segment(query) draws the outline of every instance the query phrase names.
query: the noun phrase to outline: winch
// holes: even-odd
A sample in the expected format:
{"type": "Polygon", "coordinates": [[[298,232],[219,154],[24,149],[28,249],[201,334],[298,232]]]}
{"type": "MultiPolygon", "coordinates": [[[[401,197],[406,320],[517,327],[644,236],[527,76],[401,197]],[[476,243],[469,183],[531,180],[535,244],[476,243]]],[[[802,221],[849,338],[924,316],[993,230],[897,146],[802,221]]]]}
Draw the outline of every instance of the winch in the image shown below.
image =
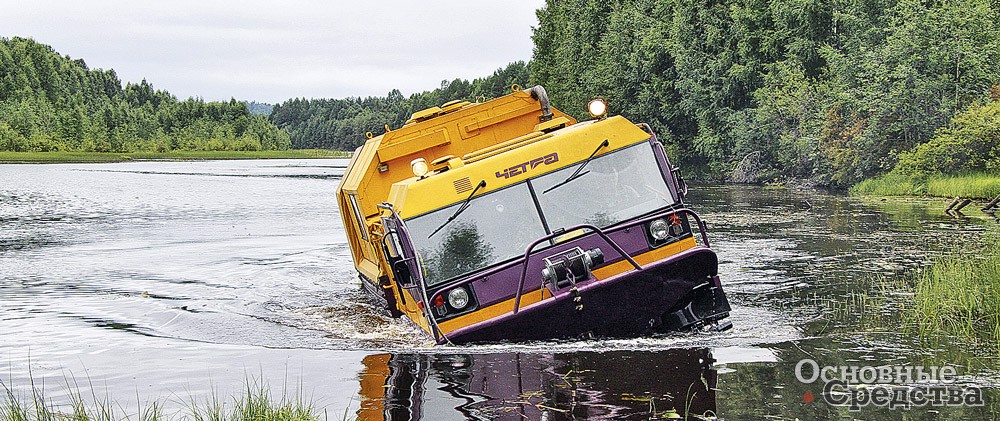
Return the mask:
{"type": "Polygon", "coordinates": [[[593,267],[604,263],[604,255],[599,247],[584,251],[581,247],[576,247],[566,252],[543,258],[546,266],[541,272],[543,282],[550,284],[557,288],[589,279],[593,267]]]}

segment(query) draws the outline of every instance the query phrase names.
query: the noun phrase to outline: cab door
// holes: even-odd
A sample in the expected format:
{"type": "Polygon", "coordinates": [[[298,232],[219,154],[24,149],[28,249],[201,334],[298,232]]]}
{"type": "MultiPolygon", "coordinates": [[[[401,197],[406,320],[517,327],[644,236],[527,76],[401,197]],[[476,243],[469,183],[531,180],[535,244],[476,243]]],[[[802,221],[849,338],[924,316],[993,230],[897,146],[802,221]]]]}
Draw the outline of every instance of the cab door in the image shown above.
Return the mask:
{"type": "Polygon", "coordinates": [[[401,302],[405,302],[403,308],[409,317],[420,326],[434,335],[436,340],[439,335],[435,321],[427,308],[427,299],[422,269],[405,224],[396,213],[392,212],[390,218],[385,218],[386,240],[392,244],[393,250],[398,256],[392,264],[393,272],[396,280],[397,290],[401,296],[401,302]]]}

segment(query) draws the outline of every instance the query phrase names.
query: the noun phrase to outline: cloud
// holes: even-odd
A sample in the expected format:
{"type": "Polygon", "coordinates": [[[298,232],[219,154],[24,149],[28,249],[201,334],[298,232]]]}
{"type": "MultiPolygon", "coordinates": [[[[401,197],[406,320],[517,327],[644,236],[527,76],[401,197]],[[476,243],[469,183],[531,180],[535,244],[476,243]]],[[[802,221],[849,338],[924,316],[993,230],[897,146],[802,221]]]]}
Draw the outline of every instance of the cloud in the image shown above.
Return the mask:
{"type": "Polygon", "coordinates": [[[92,68],[113,68],[124,81],[138,81],[144,78],[158,88],[167,89],[179,97],[198,96],[211,100],[242,99],[277,102],[293,97],[333,97],[383,95],[396,87],[406,94],[436,88],[443,79],[483,77],[512,61],[531,59],[531,26],[537,24],[534,11],[545,3],[541,0],[520,0],[500,2],[414,1],[385,0],[377,2],[314,1],[200,1],[144,2],[117,0],[90,2],[68,1],[0,1],[0,37],[25,36],[50,45],[59,52],[86,60],[92,68]]]}

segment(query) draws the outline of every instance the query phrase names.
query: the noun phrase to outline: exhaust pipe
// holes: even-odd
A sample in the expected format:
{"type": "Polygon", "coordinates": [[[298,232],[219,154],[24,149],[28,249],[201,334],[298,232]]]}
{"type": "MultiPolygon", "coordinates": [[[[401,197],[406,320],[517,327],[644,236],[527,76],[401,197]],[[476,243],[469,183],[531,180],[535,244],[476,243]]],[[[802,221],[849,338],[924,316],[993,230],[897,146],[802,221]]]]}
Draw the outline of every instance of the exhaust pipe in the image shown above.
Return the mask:
{"type": "Polygon", "coordinates": [[[538,118],[540,122],[545,122],[550,120],[554,117],[551,111],[549,99],[545,90],[541,85],[535,85],[535,86],[525,91],[530,94],[532,98],[538,100],[540,103],[542,115],[538,118]]]}

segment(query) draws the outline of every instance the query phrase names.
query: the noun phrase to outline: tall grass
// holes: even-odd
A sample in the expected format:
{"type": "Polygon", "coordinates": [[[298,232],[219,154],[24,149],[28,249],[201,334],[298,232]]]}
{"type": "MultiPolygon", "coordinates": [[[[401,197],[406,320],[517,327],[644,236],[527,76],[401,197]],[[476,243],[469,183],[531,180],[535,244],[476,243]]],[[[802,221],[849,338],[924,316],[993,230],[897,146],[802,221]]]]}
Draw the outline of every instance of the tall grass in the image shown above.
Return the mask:
{"type": "Polygon", "coordinates": [[[862,280],[864,287],[850,292],[842,299],[831,300],[827,297],[816,296],[812,298],[817,301],[822,300],[826,308],[831,311],[835,320],[849,326],[857,326],[867,331],[882,331],[889,327],[897,328],[900,321],[900,316],[905,309],[911,306],[907,299],[908,292],[913,291],[913,280],[904,276],[892,276],[884,274],[876,274],[862,280]]]}
{"type": "Polygon", "coordinates": [[[853,195],[870,196],[919,196],[926,195],[944,197],[954,197],[990,199],[1000,194],[1000,174],[976,174],[957,176],[948,176],[942,175],[926,177],[912,177],[891,173],[878,177],[865,180],[852,187],[850,191],[853,195]]]}
{"type": "Polygon", "coordinates": [[[994,235],[991,244],[981,255],[969,254],[948,257],[938,262],[918,275],[914,297],[915,311],[912,315],[922,336],[931,336],[943,333],[985,341],[1000,350],[1000,248],[994,235]]]}
{"type": "Polygon", "coordinates": [[[133,412],[127,411],[121,403],[109,397],[99,397],[93,392],[89,400],[84,398],[78,386],[67,384],[69,399],[60,406],[47,397],[43,387],[36,386],[33,378],[27,387],[28,391],[20,391],[0,381],[3,394],[0,398],[0,420],[9,421],[108,421],[131,420],[143,421],[178,420],[207,421],[315,421],[320,419],[319,411],[311,401],[304,399],[301,393],[296,393],[291,399],[284,394],[277,400],[272,396],[269,385],[258,378],[247,377],[242,392],[227,399],[221,399],[214,393],[202,400],[192,398],[182,403],[184,409],[170,415],[165,414],[163,402],[155,400],[151,402],[136,401],[137,406],[133,412]]]}
{"type": "Polygon", "coordinates": [[[850,192],[855,195],[868,196],[919,196],[927,193],[926,186],[922,180],[896,174],[887,174],[882,176],[865,180],[850,188],[850,192]]]}
{"type": "Polygon", "coordinates": [[[289,399],[285,396],[278,400],[274,400],[266,383],[257,378],[248,378],[245,382],[245,387],[241,396],[232,398],[232,410],[227,410],[214,395],[210,398],[205,400],[200,407],[195,399],[190,400],[189,410],[194,421],[265,421],[269,420],[282,421],[310,421],[318,419],[315,409],[312,403],[303,399],[301,394],[297,393],[294,399],[289,399]]]}
{"type": "Polygon", "coordinates": [[[940,196],[949,197],[960,196],[964,198],[986,198],[990,199],[1000,195],[1000,174],[975,174],[963,176],[940,176],[930,178],[927,182],[927,193],[934,196],[940,196]]]}
{"type": "Polygon", "coordinates": [[[887,277],[878,275],[867,278],[867,287],[851,293],[843,300],[826,301],[826,306],[836,321],[874,331],[897,330],[902,326],[906,331],[916,333],[920,339],[940,345],[959,343],[978,344],[974,349],[988,351],[995,356],[1000,356],[1000,227],[983,235],[984,246],[940,258],[930,266],[912,275],[887,277]]]}

